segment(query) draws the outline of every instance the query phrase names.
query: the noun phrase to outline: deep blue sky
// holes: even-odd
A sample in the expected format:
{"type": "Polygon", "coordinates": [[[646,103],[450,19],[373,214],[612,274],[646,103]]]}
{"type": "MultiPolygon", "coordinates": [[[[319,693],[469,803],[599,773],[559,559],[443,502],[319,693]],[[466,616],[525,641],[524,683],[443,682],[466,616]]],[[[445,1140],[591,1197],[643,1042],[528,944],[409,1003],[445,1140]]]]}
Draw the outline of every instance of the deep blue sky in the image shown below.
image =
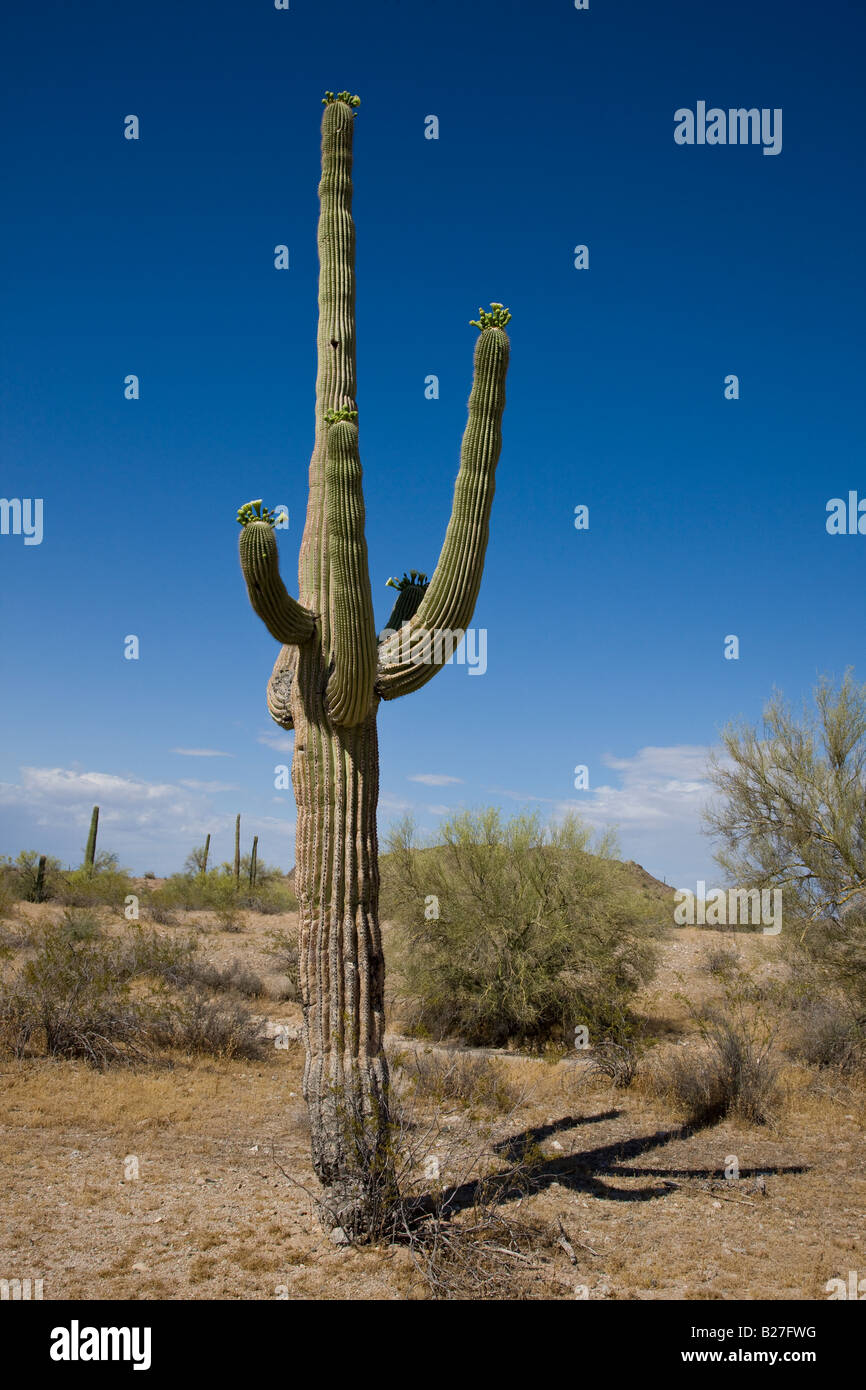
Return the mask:
{"type": "Polygon", "coordinates": [[[313,424],[319,126],[323,90],[348,88],[363,98],[355,129],[359,404],[371,567],[380,624],[390,610],[389,574],[435,565],[448,515],[468,392],[478,304],[503,300],[513,311],[508,401],[486,573],[473,625],[488,629],[488,673],[476,678],[459,666],[381,712],[382,828],[405,806],[430,830],[445,807],[496,802],[558,815],[568,803],[619,827],[623,853],[684,886],[712,873],[710,847],[696,832],[704,755],[730,717],[757,718],[774,684],[799,702],[822,672],[865,674],[862,615],[866,536],[827,536],[826,500],[866,486],[864,459],[864,11],[859,4],[734,0],[721,9],[683,0],[593,0],[583,13],[569,0],[445,0],[433,6],[293,0],[287,13],[262,0],[7,5],[3,37],[2,496],[44,498],[43,544],[0,535],[4,724],[0,782],[0,853],[33,846],[77,863],[92,802],[103,806],[102,842],[136,870],[171,871],[208,829],[226,858],[236,809],[267,860],[292,864],[293,801],[272,786],[280,733],[263,708],[275,645],[249,608],[237,562],[236,506],[252,496],[289,504],[292,526],[280,536],[285,579],[294,588],[313,424]],[[707,105],[783,108],[783,152],[674,144],[674,110],[707,105]],[[589,765],[590,792],[573,790],[574,764],[589,765]],[[590,531],[574,531],[575,504],[590,505],[590,531]],[[141,400],[123,400],[126,374],[141,377],[141,400]],[[141,660],[122,659],[127,633],[140,636],[141,660]],[[740,636],[740,661],[722,659],[727,633],[740,636]],[[291,269],[273,269],[275,244],[289,244],[291,269]],[[123,116],[140,117],[140,141],[123,139],[123,116]],[[590,270],[573,269],[575,244],[589,244],[590,270]],[[740,400],[723,399],[725,374],[740,376],[740,400]],[[424,399],[427,374],[440,376],[440,400],[424,399]],[[426,115],[439,116],[440,140],[424,139],[426,115]]]}

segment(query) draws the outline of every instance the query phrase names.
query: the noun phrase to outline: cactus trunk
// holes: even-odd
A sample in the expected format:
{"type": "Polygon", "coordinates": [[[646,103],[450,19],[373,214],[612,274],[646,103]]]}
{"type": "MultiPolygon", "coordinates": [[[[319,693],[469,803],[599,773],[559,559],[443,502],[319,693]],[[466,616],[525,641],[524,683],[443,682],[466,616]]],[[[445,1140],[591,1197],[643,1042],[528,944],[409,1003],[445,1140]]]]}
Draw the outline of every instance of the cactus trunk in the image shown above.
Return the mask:
{"type": "Polygon", "coordinates": [[[325,1191],[321,1206],[326,1221],[356,1238],[379,1230],[395,1188],[390,1146],[388,1070],[384,1052],[384,964],[378,916],[377,806],[379,769],[376,720],[380,699],[392,700],[423,686],[451,656],[446,642],[429,655],[422,624],[453,632],[468,626],[480,586],[498,453],[509,347],[504,328],[510,316],[501,304],[480,312],[472,394],[449,528],[432,580],[414,570],[401,584],[391,623],[400,633],[383,632],[377,642],[367,557],[356,407],[354,237],[351,182],[353,125],[358,98],[327,92],[322,125],[322,176],[320,184],[318,365],[314,447],[310,466],[308,507],[299,560],[299,600],[290,597],[280,576],[273,515],[256,500],[238,511],[241,565],[252,607],[281,646],[267,689],[268,709],[279,726],[295,731],[292,778],[297,808],[295,884],[300,920],[300,980],[306,1050],[304,1092],[310,1113],[314,1167],[325,1191]]]}
{"type": "Polygon", "coordinates": [[[207,869],[211,836],[208,834],[205,842],[201,868],[202,877],[205,877],[207,873],[207,869]]]}
{"type": "Polygon", "coordinates": [[[297,814],[295,889],[299,905],[300,981],[306,1051],[304,1091],[310,1114],[314,1167],[327,1192],[323,1203],[334,1225],[358,1235],[373,1223],[391,1182],[387,1159],[388,1073],[384,1052],[384,964],[378,918],[378,873],[376,815],[378,795],[378,747],[375,710],[360,724],[351,728],[329,727],[320,704],[319,662],[301,658],[295,705],[296,744],[292,770],[297,814]]]}
{"type": "Polygon", "coordinates": [[[46,864],[47,860],[45,855],[41,855],[38,862],[34,893],[34,902],[42,902],[44,899],[44,891],[46,864]]]}
{"type": "Polygon", "coordinates": [[[88,872],[92,874],[94,868],[97,833],[99,814],[99,806],[94,806],[92,813],[91,821],[85,853],[85,866],[88,872]]]}
{"type": "Polygon", "coordinates": [[[251,889],[255,886],[257,869],[257,856],[258,836],[254,836],[251,854],[249,877],[249,885],[251,889]]]}
{"type": "Polygon", "coordinates": [[[239,813],[236,818],[235,833],[235,843],[233,870],[236,892],[239,888],[240,872],[240,825],[241,817],[239,813]]]}

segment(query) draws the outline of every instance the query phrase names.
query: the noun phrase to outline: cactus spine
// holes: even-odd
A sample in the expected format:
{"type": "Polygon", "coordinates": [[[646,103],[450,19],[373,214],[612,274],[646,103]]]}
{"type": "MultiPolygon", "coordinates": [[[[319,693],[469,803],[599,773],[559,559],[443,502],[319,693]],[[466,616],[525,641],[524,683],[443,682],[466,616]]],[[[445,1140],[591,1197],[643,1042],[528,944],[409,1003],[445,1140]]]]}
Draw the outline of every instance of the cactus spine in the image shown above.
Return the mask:
{"type": "Polygon", "coordinates": [[[257,856],[258,836],[254,836],[251,854],[249,877],[249,884],[250,888],[255,888],[257,868],[257,856]]]}
{"type": "Polygon", "coordinates": [[[306,1050],[304,1092],[310,1113],[314,1167],[325,1190],[324,1219],[357,1236],[371,1233],[394,1180],[388,1153],[389,1083],[384,1049],[384,965],[378,916],[378,766],[377,715],[380,699],[392,700],[425,684],[448,659],[447,644],[431,651],[422,628],[462,633],[471,619],[481,580],[498,457],[509,344],[504,329],[511,315],[499,303],[479,312],[473,383],[452,512],[438,564],[430,581],[415,571],[392,585],[400,590],[388,627],[377,641],[367,558],[356,396],[354,226],[351,212],[353,127],[358,98],[328,92],[322,119],[322,175],[319,187],[319,311],[315,427],[307,512],[299,559],[299,601],[290,597],[279,575],[273,519],[259,500],[241,507],[240,561],[252,606],[281,646],[268,686],[268,709],[278,725],[295,730],[292,776],[297,809],[295,888],[300,917],[300,979],[306,1050]]]}
{"type": "Polygon", "coordinates": [[[94,870],[96,844],[99,813],[99,806],[94,806],[92,813],[90,826],[85,853],[85,867],[90,875],[94,870]]]}

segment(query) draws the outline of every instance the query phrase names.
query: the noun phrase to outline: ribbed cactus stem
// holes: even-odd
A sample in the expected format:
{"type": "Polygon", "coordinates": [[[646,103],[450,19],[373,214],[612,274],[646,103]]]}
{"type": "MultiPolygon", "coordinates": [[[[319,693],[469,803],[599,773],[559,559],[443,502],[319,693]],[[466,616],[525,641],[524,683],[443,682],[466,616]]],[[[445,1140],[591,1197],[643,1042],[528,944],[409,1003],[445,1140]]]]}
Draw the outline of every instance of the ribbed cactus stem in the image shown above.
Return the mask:
{"type": "Polygon", "coordinates": [[[86,847],[84,864],[89,873],[92,873],[94,868],[99,814],[99,806],[93,806],[89,832],[86,847]]]}
{"type": "Polygon", "coordinates": [[[236,888],[239,888],[240,872],[240,829],[241,815],[237,813],[235,825],[235,837],[234,860],[233,868],[234,878],[236,888]]]}
{"type": "Polygon", "coordinates": [[[34,893],[34,901],[40,902],[44,901],[45,883],[45,876],[47,859],[45,855],[41,855],[38,862],[34,893]]]}
{"type": "Polygon", "coordinates": [[[211,837],[209,832],[206,837],[203,854],[201,868],[202,877],[206,877],[211,837]]]}
{"type": "Polygon", "coordinates": [[[274,527],[264,520],[253,519],[242,526],[239,545],[240,560],[251,604],[272,635],[282,643],[303,643],[311,638],[315,629],[315,618],[288,594],[279,573],[278,551],[274,527]]]}
{"type": "Polygon", "coordinates": [[[249,884],[250,888],[254,887],[256,882],[257,866],[257,856],[258,836],[254,836],[251,854],[249,874],[249,884]]]}
{"type": "Polygon", "coordinates": [[[326,692],[329,714],[335,724],[349,726],[360,723],[369,710],[376,673],[377,648],[364,526],[365,520],[357,426],[351,420],[339,420],[328,427],[325,483],[327,511],[328,556],[330,567],[330,614],[332,674],[326,692]]]}
{"type": "MultiPolygon", "coordinates": [[[[501,448],[501,423],[505,402],[505,382],[509,358],[509,338],[503,329],[490,322],[480,330],[474,354],[474,373],[451,516],[439,560],[424,598],[409,624],[409,631],[386,639],[380,647],[377,689],[386,701],[420,688],[435,675],[438,665],[430,660],[429,632],[463,633],[470,623],[481,582],[495,485],[495,472],[501,448]],[[417,655],[413,653],[413,635],[418,634],[417,655]]],[[[439,650],[448,653],[444,642],[439,650]]]]}

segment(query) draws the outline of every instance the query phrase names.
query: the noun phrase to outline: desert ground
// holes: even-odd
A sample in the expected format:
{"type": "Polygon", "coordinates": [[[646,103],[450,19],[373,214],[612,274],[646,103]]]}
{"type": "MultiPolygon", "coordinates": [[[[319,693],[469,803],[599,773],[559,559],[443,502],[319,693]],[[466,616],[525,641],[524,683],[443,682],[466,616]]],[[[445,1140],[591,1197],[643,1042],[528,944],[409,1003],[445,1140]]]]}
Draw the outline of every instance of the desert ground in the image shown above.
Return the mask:
{"type": "MultiPolygon", "coordinates": [[[[196,932],[201,958],[224,968],[236,959],[261,977],[265,992],[245,1003],[270,1026],[260,1060],[174,1053],[154,1061],[100,1070],[80,1060],[8,1056],[1,1061],[3,1201],[0,1276],[43,1279],[44,1299],[198,1300],[502,1298],[640,1300],[826,1300],[826,1281],[865,1271],[866,1187],[866,1090],[861,1073],[844,1076],[787,1060],[780,1071],[779,1103],[769,1123],[732,1120],[688,1127],[651,1079],[659,1060],[696,1042],[690,1007],[719,988],[706,966],[707,952],[732,945],[730,934],[701,928],[667,929],[660,970],[637,1002],[656,1039],[631,1086],[617,1087],[593,1069],[591,1052],[536,1057],[475,1048],[471,1053],[402,1036],[395,1025],[387,1041],[396,1093],[404,1110],[410,1187],[446,1204],[441,1241],[410,1236],[364,1246],[338,1245],[317,1218],[302,1081],[299,1005],[284,996],[265,933],[295,928],[294,917],[243,913],[238,929],[226,932],[205,912],[191,912],[155,929],[167,935],[196,932]]],[[[744,964],[758,980],[774,977],[778,940],[750,934],[735,939],[744,964]]],[[[59,909],[44,903],[17,905],[20,939],[59,909]]],[[[116,914],[101,908],[106,933],[124,929],[116,914]]]]}

